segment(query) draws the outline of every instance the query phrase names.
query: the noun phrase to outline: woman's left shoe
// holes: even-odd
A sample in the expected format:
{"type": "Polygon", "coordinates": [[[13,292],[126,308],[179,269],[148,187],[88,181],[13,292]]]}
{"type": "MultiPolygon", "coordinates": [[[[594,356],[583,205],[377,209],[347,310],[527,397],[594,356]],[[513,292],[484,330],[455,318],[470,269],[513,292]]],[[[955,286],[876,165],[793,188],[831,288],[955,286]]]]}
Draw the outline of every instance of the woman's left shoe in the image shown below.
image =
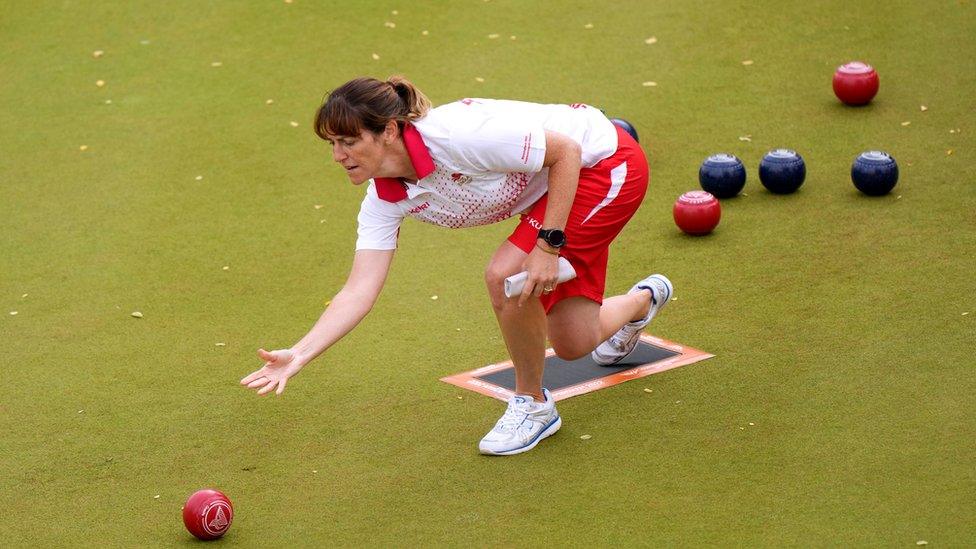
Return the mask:
{"type": "Polygon", "coordinates": [[[493,455],[511,455],[525,452],[534,448],[539,441],[555,433],[561,426],[561,419],[555,407],[555,402],[547,389],[542,389],[546,402],[536,402],[531,396],[517,395],[512,397],[505,412],[493,428],[479,443],[479,449],[482,454],[493,455]]]}

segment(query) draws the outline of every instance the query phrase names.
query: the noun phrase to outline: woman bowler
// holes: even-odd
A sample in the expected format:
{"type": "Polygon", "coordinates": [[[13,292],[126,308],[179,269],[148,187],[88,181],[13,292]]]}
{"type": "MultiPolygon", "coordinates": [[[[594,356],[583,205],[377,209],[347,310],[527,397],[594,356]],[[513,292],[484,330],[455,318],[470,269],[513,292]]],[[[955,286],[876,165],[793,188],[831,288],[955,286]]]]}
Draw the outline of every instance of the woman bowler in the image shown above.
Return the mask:
{"type": "Polygon", "coordinates": [[[442,227],[459,228],[495,223],[520,214],[520,220],[511,235],[498,246],[486,269],[485,280],[490,300],[516,372],[516,390],[501,418],[478,444],[483,454],[508,455],[527,451],[560,428],[561,420],[549,391],[541,386],[547,338],[558,356],[569,361],[590,354],[597,363],[607,366],[621,361],[636,348],[641,331],[670,299],[674,288],[665,276],[654,274],[637,283],[627,294],[603,299],[609,245],[637,210],[648,186],[648,166],[643,152],[630,135],[614,126],[598,109],[583,104],[549,105],[490,99],[466,99],[434,108],[424,94],[403,77],[393,77],[386,81],[359,77],[334,90],[317,112],[315,133],[331,144],[333,159],[343,167],[354,186],[369,182],[359,213],[356,249],[349,278],[308,333],[289,349],[257,352],[265,365],[240,381],[260,394],[281,393],[292,376],[354,328],[371,309],[381,291],[394,256],[400,224],[407,215],[442,227]],[[521,294],[508,299],[504,292],[504,278],[526,270],[527,279],[521,294]],[[565,257],[576,270],[577,277],[557,285],[557,257],[565,257]]]}

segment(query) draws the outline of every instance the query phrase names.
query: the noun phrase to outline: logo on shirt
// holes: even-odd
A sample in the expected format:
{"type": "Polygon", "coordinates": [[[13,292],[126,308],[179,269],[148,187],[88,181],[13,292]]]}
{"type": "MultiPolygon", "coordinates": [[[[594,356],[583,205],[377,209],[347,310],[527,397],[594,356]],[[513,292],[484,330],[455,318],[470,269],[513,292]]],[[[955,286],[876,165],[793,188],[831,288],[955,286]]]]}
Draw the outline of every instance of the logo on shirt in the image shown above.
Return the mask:
{"type": "Polygon", "coordinates": [[[523,164],[527,164],[529,159],[529,154],[531,146],[532,137],[531,133],[525,136],[523,142],[523,146],[521,158],[523,164]]]}
{"type": "Polygon", "coordinates": [[[416,215],[430,207],[430,202],[428,201],[420,205],[411,209],[406,213],[409,215],[416,215]]]}
{"type": "Polygon", "coordinates": [[[472,177],[456,172],[451,174],[451,178],[453,182],[459,185],[463,185],[471,181],[472,177]]]}

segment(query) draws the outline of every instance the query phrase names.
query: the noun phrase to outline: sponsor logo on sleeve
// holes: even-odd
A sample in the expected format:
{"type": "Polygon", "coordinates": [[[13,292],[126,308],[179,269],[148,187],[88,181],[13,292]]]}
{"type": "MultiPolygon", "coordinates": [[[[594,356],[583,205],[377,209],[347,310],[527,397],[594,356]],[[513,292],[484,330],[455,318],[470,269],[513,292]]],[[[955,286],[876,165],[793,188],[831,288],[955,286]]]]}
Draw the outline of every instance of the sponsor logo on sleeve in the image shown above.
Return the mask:
{"type": "Polygon", "coordinates": [[[430,203],[431,202],[427,201],[407,211],[407,215],[414,215],[418,214],[422,212],[430,207],[430,203]]]}

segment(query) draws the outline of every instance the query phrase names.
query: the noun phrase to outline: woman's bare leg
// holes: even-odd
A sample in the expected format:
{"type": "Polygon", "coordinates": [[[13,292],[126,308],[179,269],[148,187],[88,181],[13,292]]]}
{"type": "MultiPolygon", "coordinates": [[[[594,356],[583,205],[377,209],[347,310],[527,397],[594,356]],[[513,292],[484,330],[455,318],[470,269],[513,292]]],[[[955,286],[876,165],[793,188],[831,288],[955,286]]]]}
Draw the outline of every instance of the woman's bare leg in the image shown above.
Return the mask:
{"type": "Polygon", "coordinates": [[[573,360],[585,356],[629,322],[643,318],[647,315],[650,305],[650,291],[643,290],[638,292],[606,298],[602,306],[593,301],[583,297],[573,297],[565,299],[553,306],[548,317],[548,336],[557,355],[566,360],[573,360]]]}
{"type": "Polygon", "coordinates": [[[527,254],[506,240],[498,249],[491,260],[486,271],[486,283],[494,311],[516,372],[516,393],[531,396],[537,401],[544,401],[542,390],[542,381],[547,333],[545,312],[538,298],[533,297],[527,300],[522,307],[518,307],[518,300],[506,298],[504,294],[504,278],[520,272],[527,254]]]}

